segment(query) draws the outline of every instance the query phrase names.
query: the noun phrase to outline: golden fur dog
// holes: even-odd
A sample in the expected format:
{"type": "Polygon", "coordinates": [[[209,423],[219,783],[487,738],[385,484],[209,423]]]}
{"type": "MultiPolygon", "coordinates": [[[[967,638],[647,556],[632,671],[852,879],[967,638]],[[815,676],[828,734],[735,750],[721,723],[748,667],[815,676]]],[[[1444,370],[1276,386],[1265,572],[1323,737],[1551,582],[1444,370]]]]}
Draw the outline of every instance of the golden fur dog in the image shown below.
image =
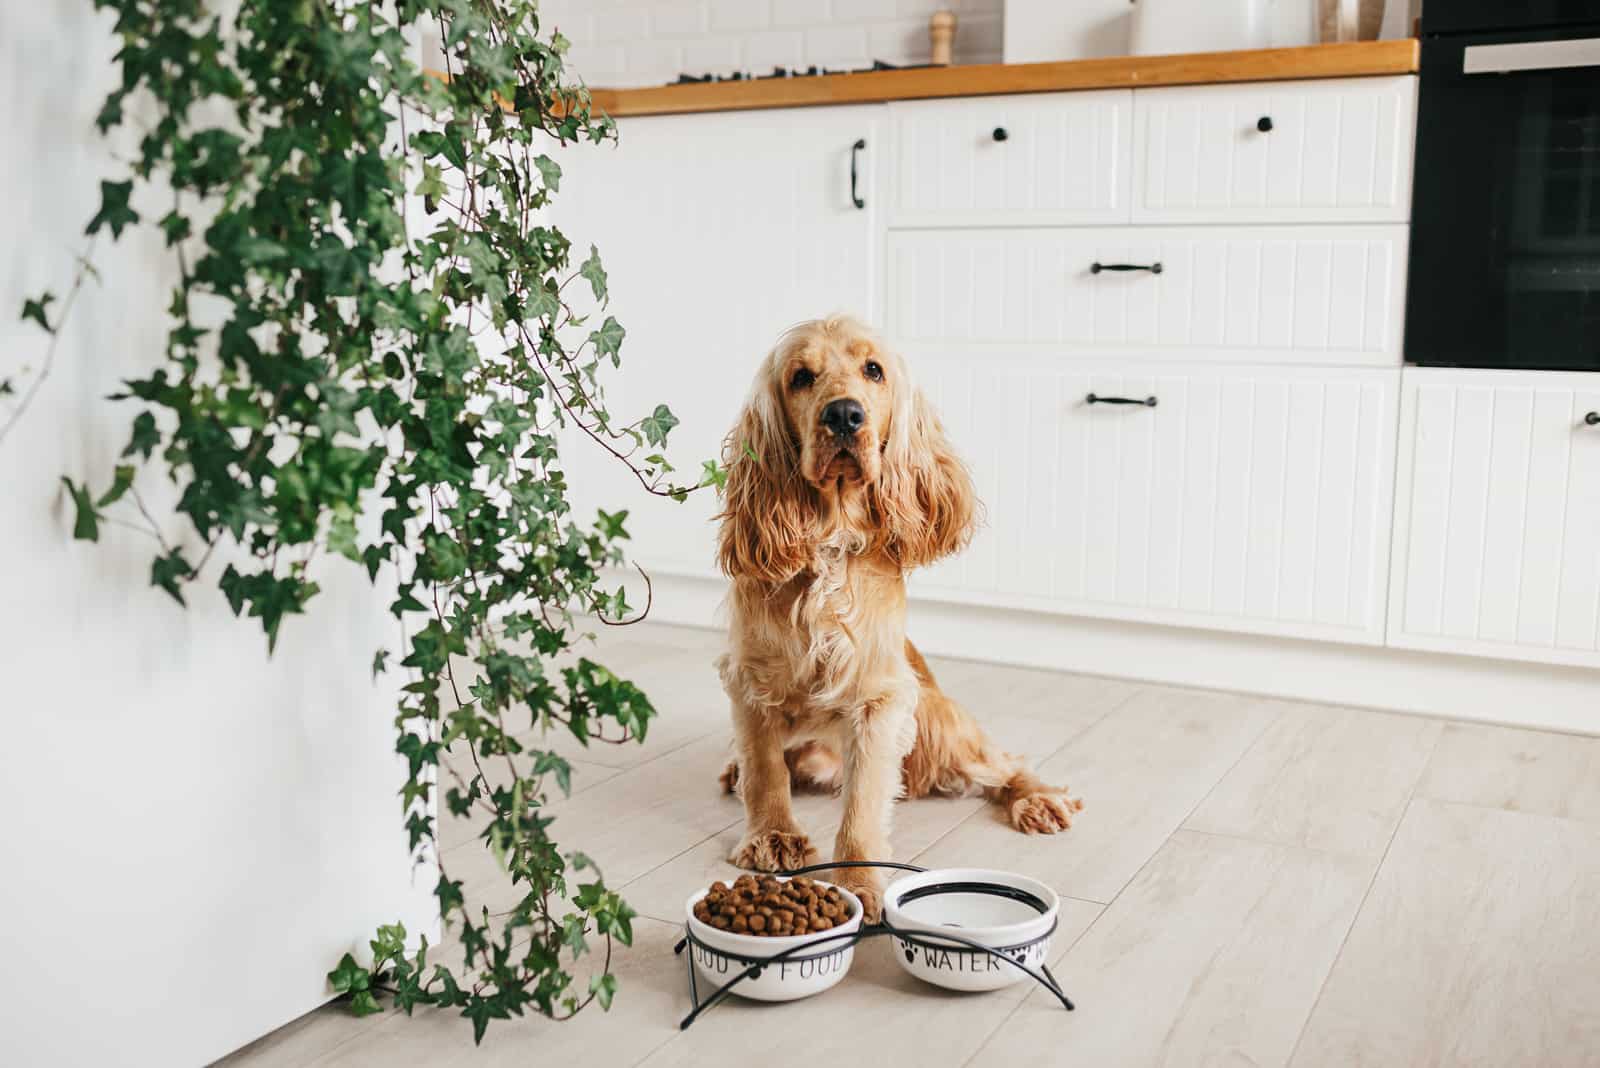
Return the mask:
{"type": "MultiPolygon", "coordinates": [[[[1003,808],[1014,828],[1034,834],[1065,830],[1082,804],[1038,780],[1018,758],[997,750],[966,711],[942,693],[923,659],[905,636],[905,573],[958,551],[970,538],[977,508],[971,479],[900,359],[854,319],[835,317],[801,324],[785,334],[764,361],[740,420],[723,445],[728,475],[719,535],[720,566],[732,580],[730,645],[717,664],[732,707],[735,755],[722,781],[745,801],[748,829],[730,859],[742,868],[772,871],[813,863],[817,854],[792,815],[791,783],[841,789],[845,806],[833,859],[890,859],[889,829],[896,798],[980,791],[1003,808]]],[[[841,869],[831,878],[861,895],[871,917],[878,915],[884,878],[874,869],[841,869]]]]}

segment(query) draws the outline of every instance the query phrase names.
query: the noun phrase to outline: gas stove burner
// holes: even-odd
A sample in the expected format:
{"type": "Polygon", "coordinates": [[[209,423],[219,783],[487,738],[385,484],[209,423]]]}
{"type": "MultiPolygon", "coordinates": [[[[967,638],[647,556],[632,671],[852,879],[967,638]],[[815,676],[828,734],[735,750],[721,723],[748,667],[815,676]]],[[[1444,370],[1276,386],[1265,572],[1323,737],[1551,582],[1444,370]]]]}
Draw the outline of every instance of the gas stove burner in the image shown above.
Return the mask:
{"type": "Polygon", "coordinates": [[[812,64],[804,69],[776,66],[767,74],[754,74],[740,71],[724,74],[680,74],[673,84],[700,84],[721,82],[782,79],[839,75],[925,68],[933,64],[917,64],[903,65],[875,59],[870,67],[842,69],[830,69],[812,64]]]}

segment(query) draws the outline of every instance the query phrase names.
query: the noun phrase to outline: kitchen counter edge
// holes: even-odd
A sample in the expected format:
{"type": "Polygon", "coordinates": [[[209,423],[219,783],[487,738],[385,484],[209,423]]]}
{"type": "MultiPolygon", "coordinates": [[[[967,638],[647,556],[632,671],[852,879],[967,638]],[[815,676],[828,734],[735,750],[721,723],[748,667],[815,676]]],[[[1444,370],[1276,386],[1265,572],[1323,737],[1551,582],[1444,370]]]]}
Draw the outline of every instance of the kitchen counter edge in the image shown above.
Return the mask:
{"type": "Polygon", "coordinates": [[[1112,57],[1047,63],[969,65],[617,89],[592,89],[595,107],[616,118],[657,115],[870,103],[903,100],[1101,89],[1414,74],[1418,70],[1419,42],[1409,39],[1328,44],[1301,47],[1173,55],[1112,57]]]}

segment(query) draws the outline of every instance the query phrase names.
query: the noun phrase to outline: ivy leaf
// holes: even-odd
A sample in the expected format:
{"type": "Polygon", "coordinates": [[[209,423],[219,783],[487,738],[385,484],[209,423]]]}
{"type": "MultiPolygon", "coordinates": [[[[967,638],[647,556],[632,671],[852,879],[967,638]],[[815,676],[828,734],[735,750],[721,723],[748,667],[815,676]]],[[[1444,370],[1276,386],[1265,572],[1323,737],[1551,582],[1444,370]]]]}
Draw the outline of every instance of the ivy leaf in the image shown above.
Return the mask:
{"type": "Polygon", "coordinates": [[[551,194],[559,191],[559,183],[562,171],[558,164],[547,156],[542,154],[534,158],[534,163],[541,175],[544,185],[551,194]]]}
{"type": "Polygon", "coordinates": [[[720,490],[725,488],[728,476],[726,469],[722,468],[715,459],[708,459],[702,462],[702,476],[699,486],[713,486],[720,490]]]}
{"type": "Polygon", "coordinates": [[[448,919],[451,912],[461,907],[464,902],[464,897],[462,891],[462,882],[458,880],[452,881],[441,875],[435,890],[435,896],[439,903],[441,917],[448,919]]]}
{"type": "Polygon", "coordinates": [[[35,322],[48,333],[55,334],[55,328],[47,320],[47,306],[56,299],[52,293],[45,291],[38,299],[25,299],[21,316],[24,321],[31,320],[35,322]]]}
{"type": "Polygon", "coordinates": [[[368,989],[370,982],[370,972],[358,964],[351,953],[346,952],[335,969],[327,973],[328,982],[336,994],[342,995],[368,989]]]}
{"type": "Polygon", "coordinates": [[[495,999],[475,994],[470,996],[461,1014],[473,1022],[474,1044],[480,1044],[490,1019],[510,1019],[510,1012],[495,999]]]}
{"type": "Polygon", "coordinates": [[[118,465],[114,470],[114,478],[112,484],[96,503],[97,508],[103,508],[119,500],[131,486],[136,468],[132,465],[118,465]]]}
{"type": "Polygon", "coordinates": [[[671,429],[679,424],[679,420],[665,404],[659,404],[651,415],[640,421],[640,428],[651,445],[659,446],[664,444],[671,429]]]}
{"type": "Polygon", "coordinates": [[[353,512],[346,512],[335,515],[331,522],[327,538],[327,549],[358,563],[362,562],[361,550],[357,543],[357,534],[353,512]]]}
{"type": "Polygon", "coordinates": [[[608,316],[599,328],[589,334],[589,339],[594,345],[597,357],[602,358],[609,356],[612,360],[614,366],[620,366],[620,348],[625,336],[625,330],[614,317],[608,316]]]}
{"type": "Polygon", "coordinates": [[[624,539],[628,537],[624,524],[629,511],[625,509],[614,513],[609,513],[602,509],[597,509],[598,525],[607,539],[624,539]]]}
{"type": "Polygon", "coordinates": [[[349,1003],[349,1007],[352,1014],[359,1017],[380,1013],[384,1011],[373,994],[368,990],[354,992],[349,1003]]]}
{"type": "Polygon", "coordinates": [[[103,226],[109,226],[114,240],[118,238],[123,228],[139,220],[139,214],[128,205],[132,189],[132,180],[120,182],[101,181],[101,208],[91,219],[86,229],[86,234],[93,235],[103,226]]]}
{"type": "Polygon", "coordinates": [[[372,677],[375,681],[376,677],[387,670],[387,660],[390,654],[388,650],[379,648],[375,653],[372,662],[371,669],[372,677]]]}
{"type": "Polygon", "coordinates": [[[191,233],[191,224],[188,218],[175,210],[166,214],[159,222],[160,227],[163,232],[168,248],[188,238],[191,233]]]}
{"type": "Polygon", "coordinates": [[[589,987],[590,991],[604,1010],[609,1011],[618,986],[615,976],[609,973],[591,977],[589,987]]]}
{"type": "Polygon", "coordinates": [[[98,541],[98,521],[99,517],[86,484],[79,486],[64,476],[60,479],[71,495],[76,510],[73,531],[74,540],[98,541]]]}
{"type": "Polygon", "coordinates": [[[601,264],[597,247],[591,245],[590,256],[580,265],[579,274],[589,281],[595,298],[603,304],[608,300],[607,282],[607,275],[601,264]]]}
{"type": "Polygon", "coordinates": [[[159,587],[167,592],[181,605],[187,606],[181,591],[181,583],[193,575],[193,569],[183,555],[181,548],[174,548],[168,554],[156,557],[152,564],[151,584],[159,587]]]}
{"type": "Polygon", "coordinates": [[[160,441],[160,437],[154,416],[150,411],[140,412],[133,421],[131,437],[121,456],[128,456],[136,453],[147,459],[160,441]]]}

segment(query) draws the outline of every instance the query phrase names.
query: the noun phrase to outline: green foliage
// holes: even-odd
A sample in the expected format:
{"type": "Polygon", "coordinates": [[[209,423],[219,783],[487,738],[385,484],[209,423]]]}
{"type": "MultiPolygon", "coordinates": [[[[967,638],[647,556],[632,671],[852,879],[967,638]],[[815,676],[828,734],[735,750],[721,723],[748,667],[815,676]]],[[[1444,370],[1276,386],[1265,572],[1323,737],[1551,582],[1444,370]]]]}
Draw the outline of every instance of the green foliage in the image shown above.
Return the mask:
{"type": "MultiPolygon", "coordinates": [[[[563,73],[564,38],[541,30],[534,0],[244,1],[219,18],[200,0],[93,0],[115,14],[121,77],[96,121],[109,134],[137,113],[136,151],[120,179],[105,181],[87,232],[112,240],[139,226],[159,231],[176,268],[164,359],[115,398],[139,405],[112,482],[99,495],[67,478],[76,538],[97,541],[105,509],[134,507],[158,542],[149,578],[181,605],[220,545],[227,562],[215,581],[235,614],[258,620],[272,648],[286,618],[305,612],[318,593],[317,570],[350,562],[394,592],[387,608],[406,625],[396,749],[406,764],[400,812],[418,855],[440,864],[435,897],[464,950],[459,961],[429,963],[427,946],[408,954],[401,926],[379,928],[369,966],[347,954],[327,978],[357,1014],[381,1011],[381,991],[406,1012],[423,1003],[459,1010],[479,1039],[490,1022],[533,1011],[564,1019],[594,1000],[609,1008],[618,986],[609,971],[611,943],[631,941],[633,912],[586,858],[552,839],[551,794],[570,790],[572,767],[541,740],[553,728],[589,743],[643,738],[655,711],[643,693],[596,662],[569,654],[581,638],[576,612],[614,621],[630,611],[624,595],[600,588],[602,568],[623,563],[624,511],[581,526],[572,515],[556,433],[569,426],[627,466],[651,492],[680,499],[692,486],[671,484],[663,447],[677,420],[664,405],[625,425],[605,411],[599,369],[619,362],[626,331],[612,316],[593,326],[571,289],[607,303],[607,275],[595,248],[581,259],[544,212],[563,175],[552,154],[615,137],[614,126],[563,73]],[[500,862],[511,897],[492,917],[437,854],[431,806],[483,821],[482,843],[500,862]],[[138,493],[138,472],[148,465],[173,484],[191,549],[168,539],[138,493]],[[440,78],[418,69],[406,37],[427,30],[444,40],[450,69],[440,78]],[[568,972],[604,945],[586,984],[568,972]]],[[[24,304],[22,316],[56,336],[48,292],[24,304]]],[[[725,473],[709,463],[698,485],[720,485],[725,473]]],[[[376,651],[372,673],[391,669],[390,653],[376,651]]]]}

